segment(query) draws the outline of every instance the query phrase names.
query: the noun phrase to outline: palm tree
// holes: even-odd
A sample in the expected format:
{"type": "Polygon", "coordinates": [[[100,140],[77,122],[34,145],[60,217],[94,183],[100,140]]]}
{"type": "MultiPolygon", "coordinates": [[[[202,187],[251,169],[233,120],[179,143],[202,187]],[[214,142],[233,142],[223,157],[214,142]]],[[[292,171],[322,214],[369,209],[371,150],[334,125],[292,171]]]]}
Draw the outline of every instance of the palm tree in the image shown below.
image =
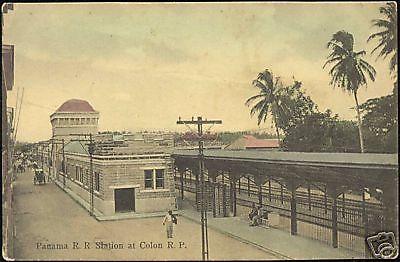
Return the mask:
{"type": "Polygon", "coordinates": [[[373,53],[379,49],[378,59],[381,56],[384,60],[388,55],[393,54],[390,60],[389,67],[391,73],[396,73],[397,59],[397,14],[396,3],[391,2],[379,8],[380,13],[385,17],[382,19],[376,19],[372,20],[373,26],[377,28],[383,30],[370,35],[367,41],[368,42],[373,39],[378,39],[378,45],[373,49],[371,53],[373,53]]]}
{"type": "Polygon", "coordinates": [[[279,143],[280,144],[279,122],[280,118],[284,118],[284,105],[282,104],[283,90],[283,85],[279,77],[274,77],[273,73],[266,69],[263,72],[259,73],[257,78],[251,84],[259,89],[259,94],[253,96],[246,100],[245,105],[249,106],[253,104],[250,114],[252,116],[256,113],[258,113],[258,125],[265,121],[267,117],[271,114],[272,115],[279,143]]]}
{"type": "Polygon", "coordinates": [[[367,76],[373,81],[375,81],[376,72],[374,68],[364,60],[361,58],[367,53],[363,50],[358,52],[354,51],[354,40],[353,35],[345,31],[338,31],[327,44],[327,48],[332,51],[327,58],[327,60],[323,66],[324,69],[327,64],[334,64],[328,73],[332,76],[330,83],[334,87],[339,87],[343,90],[353,94],[355,99],[360,141],[361,152],[364,153],[364,144],[362,130],[362,125],[357,95],[358,91],[361,86],[367,86],[367,76]]]}

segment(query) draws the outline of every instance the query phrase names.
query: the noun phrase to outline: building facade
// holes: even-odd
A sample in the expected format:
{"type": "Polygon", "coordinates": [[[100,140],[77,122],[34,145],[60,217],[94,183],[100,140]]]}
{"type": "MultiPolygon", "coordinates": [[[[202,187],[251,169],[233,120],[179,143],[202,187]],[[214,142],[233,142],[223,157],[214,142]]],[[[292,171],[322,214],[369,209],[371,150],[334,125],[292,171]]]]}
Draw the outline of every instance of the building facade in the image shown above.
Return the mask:
{"type": "Polygon", "coordinates": [[[93,208],[97,216],[113,216],[123,213],[152,213],[176,209],[175,189],[171,154],[173,146],[173,136],[168,134],[152,133],[97,133],[97,126],[99,114],[85,101],[74,105],[66,111],[62,111],[66,108],[62,106],[51,116],[54,142],[64,138],[64,148],[57,146],[53,153],[55,176],[58,185],[67,189],[88,204],[93,203],[93,208]],[[91,133],[94,147],[93,155],[89,154],[89,143],[88,138],[80,137],[81,141],[71,140],[72,136],[68,134],[86,134],[91,133]],[[81,110],[76,109],[77,105],[81,110]]]}

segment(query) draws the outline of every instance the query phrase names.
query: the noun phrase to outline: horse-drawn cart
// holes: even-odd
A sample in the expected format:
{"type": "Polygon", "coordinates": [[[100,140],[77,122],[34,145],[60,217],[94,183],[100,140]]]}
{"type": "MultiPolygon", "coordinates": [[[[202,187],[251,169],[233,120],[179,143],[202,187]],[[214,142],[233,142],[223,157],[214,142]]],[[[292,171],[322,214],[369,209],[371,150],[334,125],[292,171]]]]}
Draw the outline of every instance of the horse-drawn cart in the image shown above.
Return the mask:
{"type": "Polygon", "coordinates": [[[46,184],[46,180],[44,171],[42,170],[44,169],[39,168],[37,169],[35,169],[35,173],[33,182],[35,185],[38,184],[46,184]]]}

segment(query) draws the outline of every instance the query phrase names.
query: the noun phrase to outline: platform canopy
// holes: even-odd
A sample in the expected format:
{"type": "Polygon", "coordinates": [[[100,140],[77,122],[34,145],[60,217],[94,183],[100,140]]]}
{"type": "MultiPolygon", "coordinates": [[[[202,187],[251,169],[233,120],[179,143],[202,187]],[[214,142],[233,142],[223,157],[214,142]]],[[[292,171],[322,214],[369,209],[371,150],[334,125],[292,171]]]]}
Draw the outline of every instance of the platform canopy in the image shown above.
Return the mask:
{"type": "MultiPolygon", "coordinates": [[[[288,152],[264,151],[240,150],[204,150],[204,160],[207,168],[211,170],[223,170],[238,173],[265,176],[271,176],[289,179],[294,178],[305,179],[322,182],[345,184],[349,183],[354,186],[363,185],[374,187],[379,187],[386,183],[394,183],[398,177],[398,154],[342,153],[322,153],[288,152]]],[[[174,150],[173,155],[176,165],[180,166],[196,165],[198,154],[196,150],[174,150]]]]}

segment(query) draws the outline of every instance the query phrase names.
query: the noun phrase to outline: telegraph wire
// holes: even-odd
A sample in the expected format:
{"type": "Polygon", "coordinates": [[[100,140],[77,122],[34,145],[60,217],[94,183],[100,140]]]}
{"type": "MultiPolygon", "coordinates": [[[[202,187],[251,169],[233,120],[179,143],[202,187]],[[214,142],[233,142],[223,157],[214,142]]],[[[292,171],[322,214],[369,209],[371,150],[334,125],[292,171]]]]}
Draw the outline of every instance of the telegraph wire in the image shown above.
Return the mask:
{"type": "Polygon", "coordinates": [[[22,108],[23,99],[24,95],[24,87],[22,87],[22,92],[19,106],[18,115],[16,119],[16,123],[14,135],[14,142],[16,142],[17,135],[19,123],[20,116],[22,108]]]}
{"type": "Polygon", "coordinates": [[[16,117],[15,117],[17,114],[18,106],[19,96],[19,92],[20,90],[19,85],[15,88],[17,88],[17,94],[15,104],[15,116],[13,115],[12,127],[15,127],[16,123],[16,117]]]}
{"type": "Polygon", "coordinates": [[[52,108],[52,107],[45,106],[31,102],[32,101],[25,100],[25,103],[30,105],[33,106],[38,107],[43,109],[52,110],[54,111],[56,107],[52,108]]]}

